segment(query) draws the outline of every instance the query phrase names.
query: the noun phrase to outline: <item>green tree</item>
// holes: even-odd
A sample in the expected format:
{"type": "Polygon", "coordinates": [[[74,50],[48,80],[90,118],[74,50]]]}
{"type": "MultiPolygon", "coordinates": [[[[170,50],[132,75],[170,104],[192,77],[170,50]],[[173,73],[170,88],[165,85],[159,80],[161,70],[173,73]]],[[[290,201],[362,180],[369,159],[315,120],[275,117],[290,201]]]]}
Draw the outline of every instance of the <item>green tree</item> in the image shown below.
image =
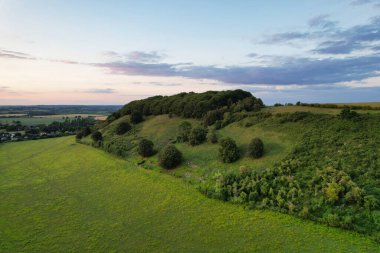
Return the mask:
{"type": "Polygon", "coordinates": [[[216,134],[214,130],[212,130],[208,132],[207,137],[208,142],[213,144],[218,142],[218,139],[216,134]]]}
{"type": "Polygon", "coordinates": [[[203,128],[199,127],[195,127],[197,128],[192,129],[189,136],[189,141],[190,145],[194,146],[197,145],[202,144],[206,139],[207,131],[203,128]]]}
{"type": "Polygon", "coordinates": [[[190,124],[188,121],[183,121],[179,126],[178,131],[178,135],[177,140],[180,142],[187,142],[189,140],[189,136],[192,128],[191,122],[190,124]]]}
{"type": "Polygon", "coordinates": [[[235,141],[232,139],[228,137],[221,140],[220,143],[219,153],[221,158],[223,162],[227,163],[231,163],[239,159],[240,155],[240,153],[235,141]]]}
{"type": "Polygon", "coordinates": [[[167,169],[171,169],[174,168],[180,164],[182,160],[182,154],[174,145],[168,144],[170,145],[165,146],[159,155],[159,162],[161,166],[167,169]]]}
{"type": "Polygon", "coordinates": [[[92,133],[91,137],[93,141],[98,142],[98,141],[102,141],[103,139],[101,132],[97,131],[93,132],[95,133],[92,133]]]}
{"type": "Polygon", "coordinates": [[[255,158],[259,158],[263,156],[264,152],[264,145],[261,139],[257,138],[253,138],[255,139],[252,139],[248,147],[248,152],[251,157],[255,158]]]}
{"type": "Polygon", "coordinates": [[[141,112],[139,111],[133,111],[130,116],[130,120],[133,124],[137,124],[143,121],[143,116],[141,112]]]}
{"type": "Polygon", "coordinates": [[[154,146],[153,142],[147,139],[141,139],[138,145],[138,152],[141,156],[146,157],[152,156],[154,153],[153,146],[154,146]]]}
{"type": "Polygon", "coordinates": [[[126,133],[126,132],[130,131],[132,127],[131,126],[128,122],[121,122],[116,126],[116,130],[115,131],[117,135],[121,135],[126,133]]]}

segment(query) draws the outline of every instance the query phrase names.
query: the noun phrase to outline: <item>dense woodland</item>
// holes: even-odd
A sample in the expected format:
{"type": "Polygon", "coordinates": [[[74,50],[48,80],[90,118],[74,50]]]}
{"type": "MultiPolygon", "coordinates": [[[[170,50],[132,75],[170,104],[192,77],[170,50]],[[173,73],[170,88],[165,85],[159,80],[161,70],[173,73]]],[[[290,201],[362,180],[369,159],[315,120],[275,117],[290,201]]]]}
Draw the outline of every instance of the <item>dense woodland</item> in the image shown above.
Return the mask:
{"type": "Polygon", "coordinates": [[[208,113],[213,115],[218,119],[226,112],[255,111],[259,111],[264,105],[261,99],[255,98],[251,93],[241,90],[236,90],[232,91],[210,91],[202,93],[196,93],[192,92],[188,93],[181,93],[171,96],[156,96],[141,100],[133,101],[127,104],[121,109],[111,115],[108,119],[108,121],[114,120],[124,115],[132,114],[134,112],[138,112],[145,116],[153,115],[168,114],[174,115],[186,118],[202,118],[208,113]]]}

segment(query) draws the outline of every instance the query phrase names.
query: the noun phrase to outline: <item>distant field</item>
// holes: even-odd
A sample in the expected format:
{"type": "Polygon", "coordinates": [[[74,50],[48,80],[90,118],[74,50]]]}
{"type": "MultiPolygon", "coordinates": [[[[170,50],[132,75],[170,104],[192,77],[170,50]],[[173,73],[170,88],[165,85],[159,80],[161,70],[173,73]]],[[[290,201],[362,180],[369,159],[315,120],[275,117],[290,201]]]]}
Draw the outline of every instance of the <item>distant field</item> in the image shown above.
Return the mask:
{"type": "MultiPolygon", "coordinates": [[[[268,107],[262,110],[265,111],[269,111],[273,113],[284,113],[303,112],[319,113],[334,114],[339,114],[341,110],[340,108],[325,108],[306,106],[280,106],[276,107],[268,107]]],[[[354,110],[360,113],[380,113],[380,111],[376,110],[354,110]]],[[[342,108],[345,105],[349,105],[347,104],[341,104],[342,108]]],[[[353,105],[355,104],[350,104],[353,105]]]]}
{"type": "Polygon", "coordinates": [[[191,186],[183,183],[183,181],[155,171],[141,169],[128,162],[87,146],[75,143],[73,136],[46,140],[4,144],[0,144],[0,252],[7,252],[380,252],[378,245],[361,235],[331,228],[268,211],[246,211],[242,207],[206,198],[191,186]]]}
{"type": "Polygon", "coordinates": [[[97,120],[104,120],[108,117],[104,115],[92,114],[60,114],[58,115],[49,115],[35,116],[32,117],[36,118],[66,118],[64,117],[73,118],[79,116],[83,118],[89,117],[93,117],[97,120]]]}
{"type": "Polygon", "coordinates": [[[32,125],[45,124],[49,124],[55,121],[60,122],[64,121],[65,116],[66,117],[73,118],[76,116],[87,117],[93,117],[97,120],[104,120],[108,117],[103,115],[85,114],[62,114],[58,115],[46,115],[42,116],[26,117],[0,117],[0,123],[6,123],[10,124],[14,121],[19,121],[24,125],[32,125]]]}
{"type": "Polygon", "coordinates": [[[361,103],[359,102],[357,103],[335,103],[339,106],[349,105],[354,106],[367,106],[376,107],[380,107],[380,102],[365,102],[361,103]]]}
{"type": "Polygon", "coordinates": [[[6,124],[5,123],[11,124],[14,121],[20,121],[22,125],[32,125],[45,124],[49,124],[55,121],[61,122],[65,120],[61,118],[43,118],[25,117],[16,117],[12,118],[0,118],[0,123],[6,124]]]}

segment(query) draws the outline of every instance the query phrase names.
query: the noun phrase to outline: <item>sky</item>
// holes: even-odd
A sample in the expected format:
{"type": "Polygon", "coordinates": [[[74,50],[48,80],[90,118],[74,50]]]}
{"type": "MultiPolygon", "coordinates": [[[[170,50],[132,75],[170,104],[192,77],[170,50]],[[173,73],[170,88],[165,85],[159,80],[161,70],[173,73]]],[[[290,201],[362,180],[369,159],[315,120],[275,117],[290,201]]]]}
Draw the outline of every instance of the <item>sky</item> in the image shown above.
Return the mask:
{"type": "Polygon", "coordinates": [[[123,1],[49,0],[0,0],[0,105],[67,104],[124,104],[134,100],[156,95],[169,95],[181,92],[202,92],[210,90],[244,89],[263,99],[265,104],[296,102],[369,102],[380,101],[380,0],[286,0],[282,1],[226,0],[156,0],[123,1]]]}

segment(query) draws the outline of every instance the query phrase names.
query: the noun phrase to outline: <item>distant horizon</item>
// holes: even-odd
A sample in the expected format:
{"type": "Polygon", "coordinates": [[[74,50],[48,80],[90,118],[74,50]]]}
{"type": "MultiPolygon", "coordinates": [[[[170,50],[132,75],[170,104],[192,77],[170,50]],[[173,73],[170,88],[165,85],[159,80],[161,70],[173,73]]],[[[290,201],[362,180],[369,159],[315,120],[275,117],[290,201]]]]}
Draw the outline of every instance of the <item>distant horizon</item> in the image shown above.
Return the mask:
{"type": "Polygon", "coordinates": [[[380,95],[380,0],[368,0],[268,1],[229,1],[225,0],[163,1],[92,1],[0,0],[0,104],[6,105],[67,104],[90,105],[125,104],[131,101],[157,95],[171,95],[182,92],[203,92],[209,90],[243,89],[262,99],[265,104],[286,103],[297,101],[328,103],[367,101],[377,101],[380,95]]]}

